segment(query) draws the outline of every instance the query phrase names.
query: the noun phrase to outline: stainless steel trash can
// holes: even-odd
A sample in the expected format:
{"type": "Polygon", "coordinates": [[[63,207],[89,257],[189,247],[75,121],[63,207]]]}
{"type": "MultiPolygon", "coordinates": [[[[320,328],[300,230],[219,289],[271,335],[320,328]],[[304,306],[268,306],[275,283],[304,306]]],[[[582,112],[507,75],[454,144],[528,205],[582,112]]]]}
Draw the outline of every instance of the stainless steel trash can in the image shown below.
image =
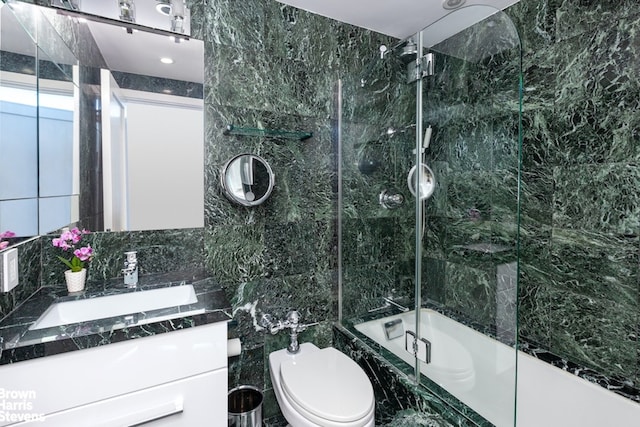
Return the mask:
{"type": "Polygon", "coordinates": [[[229,391],[228,396],[228,427],[262,427],[262,414],[263,394],[258,388],[246,385],[242,385],[229,391]]]}

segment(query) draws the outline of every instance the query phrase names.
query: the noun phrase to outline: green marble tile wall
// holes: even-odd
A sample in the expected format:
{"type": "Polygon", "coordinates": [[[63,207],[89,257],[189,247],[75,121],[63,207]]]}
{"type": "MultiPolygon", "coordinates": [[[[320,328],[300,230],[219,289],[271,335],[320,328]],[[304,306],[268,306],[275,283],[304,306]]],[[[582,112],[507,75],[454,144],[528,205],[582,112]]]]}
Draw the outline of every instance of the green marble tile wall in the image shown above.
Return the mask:
{"type": "Polygon", "coordinates": [[[639,82],[636,71],[640,5],[636,1],[523,0],[507,12],[516,22],[523,41],[524,55],[524,122],[519,323],[521,337],[535,342],[542,348],[637,390],[640,378],[638,331],[640,318],[639,295],[639,221],[640,205],[637,194],[640,183],[638,164],[639,82]]]}
{"type": "Polygon", "coordinates": [[[267,354],[286,345],[287,335],[267,336],[256,326],[261,314],[266,313],[282,319],[291,308],[300,311],[304,322],[321,322],[301,335],[301,341],[312,341],[323,347],[332,342],[331,325],[337,318],[336,160],[333,135],[335,131],[334,90],[339,78],[363,67],[372,57],[381,43],[388,43],[388,38],[286,6],[271,0],[245,1],[191,1],[193,35],[205,42],[205,82],[204,86],[206,127],[205,170],[205,264],[210,274],[218,279],[225,288],[234,308],[233,335],[242,337],[243,355],[230,360],[230,387],[240,384],[252,384],[265,390],[265,418],[269,420],[279,414],[269,379],[267,354]],[[225,198],[219,186],[220,169],[228,159],[243,152],[257,153],[269,162],[275,174],[275,188],[269,200],[259,207],[247,208],[235,205],[225,198]],[[313,137],[305,141],[241,136],[224,136],[223,131],[227,124],[313,132],[313,137]]]}

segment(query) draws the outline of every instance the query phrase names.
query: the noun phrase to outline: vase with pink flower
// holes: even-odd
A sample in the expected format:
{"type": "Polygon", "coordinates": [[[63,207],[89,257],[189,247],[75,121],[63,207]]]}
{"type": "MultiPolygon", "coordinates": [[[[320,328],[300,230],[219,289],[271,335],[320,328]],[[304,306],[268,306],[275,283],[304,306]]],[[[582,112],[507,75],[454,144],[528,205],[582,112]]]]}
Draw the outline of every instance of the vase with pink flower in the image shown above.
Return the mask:
{"type": "Polygon", "coordinates": [[[70,269],[65,271],[65,276],[68,292],[78,292],[84,289],[86,281],[87,271],[84,264],[91,261],[93,257],[93,250],[90,245],[81,246],[81,242],[84,236],[91,233],[87,230],[81,230],[76,227],[70,230],[66,229],[63,231],[59,238],[54,238],[52,242],[53,246],[61,249],[71,255],[67,257],[57,255],[57,258],[70,269]]]}
{"type": "Polygon", "coordinates": [[[0,233],[0,250],[2,250],[8,247],[10,243],[9,241],[3,240],[4,239],[11,238],[16,236],[16,234],[12,232],[7,230],[7,231],[0,233]]]}

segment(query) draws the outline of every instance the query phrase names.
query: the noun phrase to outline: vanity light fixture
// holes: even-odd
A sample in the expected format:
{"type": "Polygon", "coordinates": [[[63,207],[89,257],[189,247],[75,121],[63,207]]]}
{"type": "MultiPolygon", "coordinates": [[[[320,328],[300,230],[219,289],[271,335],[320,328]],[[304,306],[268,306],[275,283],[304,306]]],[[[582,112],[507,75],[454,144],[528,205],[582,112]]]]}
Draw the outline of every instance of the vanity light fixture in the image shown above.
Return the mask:
{"type": "Polygon", "coordinates": [[[185,9],[184,0],[170,0],[172,5],[171,18],[171,31],[180,33],[184,33],[185,29],[184,26],[185,16],[185,9]]]}
{"type": "Polygon", "coordinates": [[[120,19],[124,21],[131,22],[135,22],[135,5],[134,0],[120,0],[118,1],[120,12],[120,19]]]}
{"type": "Polygon", "coordinates": [[[171,58],[167,57],[163,57],[159,59],[161,60],[160,61],[165,64],[173,64],[174,62],[175,61],[171,58]]]}

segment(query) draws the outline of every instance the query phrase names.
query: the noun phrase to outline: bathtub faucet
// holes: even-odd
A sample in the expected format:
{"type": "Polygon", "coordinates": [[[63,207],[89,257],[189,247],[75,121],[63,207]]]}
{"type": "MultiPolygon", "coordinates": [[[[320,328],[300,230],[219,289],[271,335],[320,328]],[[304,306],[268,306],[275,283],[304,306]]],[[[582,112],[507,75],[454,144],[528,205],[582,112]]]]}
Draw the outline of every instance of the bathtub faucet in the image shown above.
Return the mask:
{"type": "Polygon", "coordinates": [[[287,315],[285,320],[274,321],[271,315],[267,314],[262,315],[260,322],[260,324],[264,329],[268,331],[273,335],[284,329],[290,329],[289,333],[290,337],[290,343],[287,348],[288,353],[294,354],[299,352],[298,334],[308,328],[320,324],[316,322],[308,324],[300,324],[300,316],[298,312],[292,309],[287,315]]]}
{"type": "Polygon", "coordinates": [[[388,308],[392,306],[398,308],[398,309],[403,312],[407,312],[411,310],[410,309],[401,305],[394,300],[392,296],[382,297],[384,304],[384,305],[380,307],[374,308],[367,311],[370,313],[383,310],[388,308]]]}

